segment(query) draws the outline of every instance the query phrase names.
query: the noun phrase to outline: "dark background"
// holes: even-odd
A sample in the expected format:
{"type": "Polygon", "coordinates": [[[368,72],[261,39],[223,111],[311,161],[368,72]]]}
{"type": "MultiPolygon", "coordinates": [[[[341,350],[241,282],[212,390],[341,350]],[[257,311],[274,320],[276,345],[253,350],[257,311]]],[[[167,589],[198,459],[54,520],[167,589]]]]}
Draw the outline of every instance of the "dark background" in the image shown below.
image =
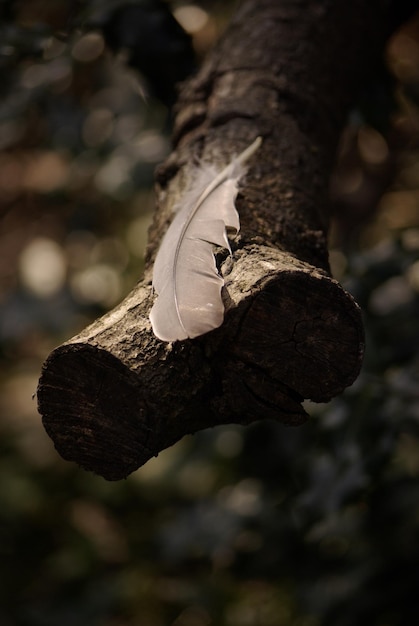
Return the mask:
{"type": "Polygon", "coordinates": [[[224,29],[234,2],[80,2],[18,0],[0,5],[0,626],[49,626],[411,626],[419,621],[419,20],[413,18],[389,40],[383,65],[350,114],[330,186],[334,217],[330,238],[333,273],[362,305],[367,335],[366,357],[360,377],[350,389],[328,405],[308,405],[312,420],[296,430],[267,421],[247,428],[224,426],[187,437],[120,483],[109,483],[61,460],[43,430],[34,395],[42,362],[51,350],[122,299],[140,276],[153,201],[153,169],[170,151],[171,106],[175,97],[175,84],[193,71],[224,29]]]}

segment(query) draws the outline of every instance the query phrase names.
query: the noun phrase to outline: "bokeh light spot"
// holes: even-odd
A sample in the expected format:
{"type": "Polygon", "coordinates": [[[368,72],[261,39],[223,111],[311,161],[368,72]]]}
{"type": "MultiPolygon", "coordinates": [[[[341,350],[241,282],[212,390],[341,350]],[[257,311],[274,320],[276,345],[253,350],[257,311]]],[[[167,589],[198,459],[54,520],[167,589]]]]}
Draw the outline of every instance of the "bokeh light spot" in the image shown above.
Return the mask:
{"type": "Polygon", "coordinates": [[[34,238],[21,253],[19,261],[19,269],[21,282],[26,288],[36,295],[42,298],[46,298],[53,295],[63,287],[66,276],[66,260],[62,249],[57,243],[50,239],[46,238],[34,238]]]}
{"type": "Polygon", "coordinates": [[[173,13],[176,19],[186,32],[192,34],[202,29],[206,24],[209,18],[208,13],[200,7],[190,4],[176,7],[173,13]]]}
{"type": "Polygon", "coordinates": [[[120,276],[116,270],[108,265],[104,264],[98,264],[89,267],[82,271],[75,274],[71,280],[71,288],[74,296],[79,302],[87,304],[99,304],[105,307],[113,306],[118,300],[120,296],[122,288],[120,276]]]}
{"type": "Polygon", "coordinates": [[[82,63],[88,63],[95,60],[103,53],[105,46],[102,35],[98,33],[89,33],[82,36],[74,45],[72,51],[72,55],[74,59],[82,63]]]}

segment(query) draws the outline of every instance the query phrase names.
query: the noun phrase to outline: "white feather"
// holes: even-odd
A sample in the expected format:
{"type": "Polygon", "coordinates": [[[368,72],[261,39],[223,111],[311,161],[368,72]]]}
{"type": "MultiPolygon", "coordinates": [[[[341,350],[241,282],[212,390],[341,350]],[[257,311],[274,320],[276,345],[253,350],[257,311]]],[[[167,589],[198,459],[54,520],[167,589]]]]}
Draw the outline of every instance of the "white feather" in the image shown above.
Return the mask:
{"type": "Polygon", "coordinates": [[[222,324],[224,316],[224,307],[221,296],[221,291],[224,281],[217,271],[213,249],[214,245],[223,247],[231,251],[227,235],[227,229],[236,234],[240,229],[239,217],[235,207],[239,179],[245,172],[243,164],[260,146],[262,138],[258,137],[249,147],[236,157],[219,174],[212,166],[205,166],[197,169],[193,186],[184,196],[182,205],[178,210],[162,242],[157,254],[153,270],[153,287],[159,296],[151,309],[150,318],[154,334],[163,341],[173,341],[196,337],[216,328],[222,324]]]}

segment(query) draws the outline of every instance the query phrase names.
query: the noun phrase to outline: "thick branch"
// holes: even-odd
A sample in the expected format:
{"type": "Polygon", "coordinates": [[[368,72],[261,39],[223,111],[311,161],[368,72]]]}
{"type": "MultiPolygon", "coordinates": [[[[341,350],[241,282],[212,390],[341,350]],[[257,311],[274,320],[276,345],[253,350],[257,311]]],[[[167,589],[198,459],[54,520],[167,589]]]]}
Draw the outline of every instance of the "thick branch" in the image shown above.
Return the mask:
{"type": "Polygon", "coordinates": [[[331,0],[246,0],[225,35],[196,77],[184,85],[178,105],[175,133],[176,150],[157,173],[159,207],[152,227],[145,277],[122,304],[67,343],[53,351],[45,363],[38,389],[39,408],[45,427],[62,456],[110,479],[122,478],[186,434],[217,424],[232,422],[246,424],[259,419],[270,418],[297,425],[307,419],[300,402],[305,398],[325,402],[355,381],[361,364],[364,343],[359,307],[328,273],[326,238],[327,224],[327,183],[340,130],[359,85],[381,49],[380,4],[366,0],[338,3],[331,0]],[[148,317],[152,303],[151,274],[153,257],[196,157],[222,164],[249,144],[258,134],[264,137],[263,145],[252,162],[237,201],[242,230],[235,242],[233,261],[219,254],[219,266],[225,278],[226,319],[221,328],[197,339],[173,344],[161,343],[152,333],[148,317]]]}

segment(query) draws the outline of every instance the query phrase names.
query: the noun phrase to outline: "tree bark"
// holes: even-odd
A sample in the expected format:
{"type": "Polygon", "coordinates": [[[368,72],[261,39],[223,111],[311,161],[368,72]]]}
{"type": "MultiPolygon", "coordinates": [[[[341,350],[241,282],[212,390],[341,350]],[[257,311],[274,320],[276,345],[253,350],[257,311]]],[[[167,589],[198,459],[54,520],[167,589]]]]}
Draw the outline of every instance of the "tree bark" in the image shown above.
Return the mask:
{"type": "Polygon", "coordinates": [[[327,248],[328,208],[328,182],[342,126],[357,93],[382,52],[386,23],[381,1],[338,2],[334,0],[244,0],[226,32],[197,75],[183,85],[176,110],[173,153],[156,172],[158,207],[150,233],[144,278],[119,306],[50,354],[44,365],[38,387],[38,404],[45,428],[62,456],[113,481],[124,477],[186,434],[218,424],[250,422],[268,418],[295,425],[302,424],[308,418],[300,402],[306,398],[324,403],[355,381],[362,362],[364,340],[360,310],[350,295],[330,276],[327,248]],[[151,285],[152,267],[155,255],[196,158],[222,165],[260,135],[264,142],[252,160],[236,201],[242,228],[233,243],[233,258],[218,252],[216,261],[225,280],[223,298],[227,309],[223,326],[197,339],[167,344],[154,337],[148,317],[154,298],[151,285]]]}

